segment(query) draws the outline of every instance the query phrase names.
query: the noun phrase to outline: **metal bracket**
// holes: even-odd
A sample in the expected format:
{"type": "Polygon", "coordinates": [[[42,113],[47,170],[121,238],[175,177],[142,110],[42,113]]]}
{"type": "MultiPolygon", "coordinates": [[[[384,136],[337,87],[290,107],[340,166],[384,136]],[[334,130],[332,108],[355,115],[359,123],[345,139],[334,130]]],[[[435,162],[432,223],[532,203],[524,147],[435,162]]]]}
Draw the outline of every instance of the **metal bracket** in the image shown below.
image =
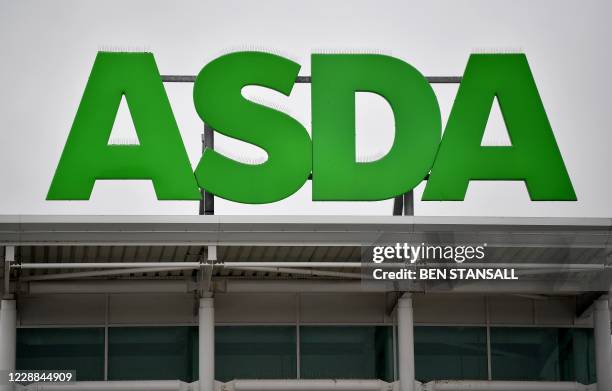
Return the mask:
{"type": "Polygon", "coordinates": [[[592,315],[595,306],[594,303],[601,297],[607,294],[607,292],[601,291],[594,291],[592,292],[586,292],[581,294],[576,297],[576,308],[575,315],[577,319],[585,319],[592,315]]]}
{"type": "Polygon", "coordinates": [[[212,245],[208,246],[207,255],[206,261],[201,263],[200,269],[198,274],[199,280],[199,293],[200,297],[212,297],[213,293],[212,276],[216,259],[217,261],[217,246],[212,245]]]}
{"type": "Polygon", "coordinates": [[[3,298],[12,298],[10,287],[11,263],[15,261],[15,246],[5,246],[4,265],[4,287],[3,298]]]}

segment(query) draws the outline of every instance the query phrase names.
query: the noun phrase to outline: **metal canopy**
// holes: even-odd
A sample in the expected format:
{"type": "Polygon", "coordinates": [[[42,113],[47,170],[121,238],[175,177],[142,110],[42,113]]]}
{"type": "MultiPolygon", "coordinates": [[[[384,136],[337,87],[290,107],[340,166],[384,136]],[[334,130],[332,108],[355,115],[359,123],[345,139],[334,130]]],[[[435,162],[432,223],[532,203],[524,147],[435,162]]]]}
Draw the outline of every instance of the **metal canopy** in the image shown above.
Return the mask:
{"type": "MultiPolygon", "coordinates": [[[[73,216],[0,216],[0,245],[15,245],[17,264],[63,264],[55,268],[20,269],[18,279],[24,281],[40,280],[42,276],[72,273],[71,279],[152,279],[157,280],[180,279],[196,279],[197,271],[210,260],[208,253],[209,245],[216,248],[215,262],[223,264],[241,263],[240,267],[215,267],[209,276],[216,279],[268,280],[307,279],[311,280],[348,279],[356,280],[359,276],[362,246],[408,242],[447,245],[487,245],[487,263],[497,264],[512,263],[525,266],[546,264],[563,265],[569,269],[560,278],[559,273],[548,269],[531,271],[521,282],[503,289],[514,291],[536,292],[609,290],[607,284],[612,276],[612,219],[554,218],[535,218],[370,216],[73,216]],[[110,264],[125,263],[126,267],[141,262],[149,263],[146,268],[132,268],[128,273],[100,270],[84,263],[110,264]],[[264,262],[276,263],[278,267],[261,267],[264,262]],[[299,268],[287,262],[299,263],[299,268]],[[310,264],[324,270],[316,270],[310,264]]],[[[442,291],[481,291],[494,290],[504,285],[500,283],[458,284],[444,282],[428,284],[423,289],[442,291]]]]}
{"type": "Polygon", "coordinates": [[[164,245],[187,246],[195,245],[296,246],[357,246],[375,243],[381,241],[406,240],[432,242],[442,242],[447,241],[456,243],[481,241],[492,246],[518,246],[605,247],[611,243],[612,219],[606,218],[519,218],[477,217],[346,216],[88,216],[68,215],[56,216],[13,215],[0,217],[0,245],[164,245]]]}

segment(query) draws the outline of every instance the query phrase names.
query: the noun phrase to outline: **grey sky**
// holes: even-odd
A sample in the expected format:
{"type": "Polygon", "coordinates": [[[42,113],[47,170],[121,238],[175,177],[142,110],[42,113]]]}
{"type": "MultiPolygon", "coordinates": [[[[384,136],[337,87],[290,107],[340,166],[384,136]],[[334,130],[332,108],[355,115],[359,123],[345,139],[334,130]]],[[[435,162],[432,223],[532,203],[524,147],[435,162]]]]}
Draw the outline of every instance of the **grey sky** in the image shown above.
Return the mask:
{"type": "MultiPolygon", "coordinates": [[[[605,76],[612,67],[609,17],[612,7],[606,0],[572,1],[563,0],[479,1],[440,0],[434,1],[339,1],[319,0],[303,2],[230,0],[226,1],[22,1],[0,0],[0,20],[0,214],[47,214],[66,213],[95,214],[197,214],[197,205],[192,202],[157,202],[150,183],[138,181],[99,181],[89,202],[47,202],[45,196],[98,50],[152,50],[162,74],[196,74],[209,61],[224,53],[246,49],[270,50],[300,62],[304,76],[310,73],[309,53],[324,51],[353,52],[379,52],[394,55],[412,64],[425,75],[461,75],[471,51],[525,51],[579,200],[573,203],[532,203],[521,182],[472,182],[465,202],[417,202],[415,210],[420,215],[612,216],[612,187],[610,178],[612,135],[609,123],[609,93],[612,81],[605,76]]],[[[392,202],[360,203],[311,203],[309,183],[298,194],[280,203],[261,206],[240,205],[217,199],[216,210],[218,214],[390,214],[392,202]]],[[[369,156],[384,152],[391,142],[393,121],[390,111],[379,98],[367,94],[358,97],[358,155],[369,156]]],[[[193,106],[191,84],[165,85],[194,168],[199,158],[202,125],[193,106]]],[[[310,129],[309,88],[300,84],[289,98],[260,88],[249,88],[246,95],[284,108],[310,129]]],[[[260,149],[218,136],[215,145],[232,156],[255,160],[263,158],[260,149]]],[[[435,87],[445,123],[456,90],[456,86],[435,87]]],[[[486,141],[504,141],[503,121],[495,110],[490,120],[486,141]]],[[[129,115],[120,113],[113,136],[130,137],[129,115]]]]}

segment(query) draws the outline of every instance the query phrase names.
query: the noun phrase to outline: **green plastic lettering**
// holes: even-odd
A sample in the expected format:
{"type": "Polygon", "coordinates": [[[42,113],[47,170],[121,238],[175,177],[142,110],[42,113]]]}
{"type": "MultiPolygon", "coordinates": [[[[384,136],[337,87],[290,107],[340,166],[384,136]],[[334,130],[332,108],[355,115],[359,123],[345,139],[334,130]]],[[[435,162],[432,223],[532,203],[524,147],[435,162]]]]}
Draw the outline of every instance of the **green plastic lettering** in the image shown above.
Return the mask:
{"type": "Polygon", "coordinates": [[[441,134],[441,117],[436,97],[425,77],[410,65],[396,58],[381,55],[357,54],[336,55],[314,54],[312,58],[312,90],[311,94],[313,147],[313,200],[368,201],[388,199],[409,191],[421,182],[432,166],[441,134]],[[356,162],[355,122],[355,92],[368,92],[377,94],[386,99],[393,112],[395,121],[395,137],[391,149],[384,157],[372,162],[356,162]]]}
{"type": "Polygon", "coordinates": [[[134,179],[151,180],[159,200],[197,200],[201,198],[183,143],[152,53],[121,53],[99,52],[97,56],[68,138],[47,196],[47,200],[89,200],[96,180],[134,179]],[[125,96],[139,141],[139,145],[107,145],[123,94],[125,96]]]}
{"type": "Polygon", "coordinates": [[[267,160],[261,164],[246,164],[231,159],[211,149],[206,149],[195,172],[199,186],[218,196],[232,201],[251,204],[270,203],[284,199],[299,190],[310,174],[312,163],[312,143],[306,130],[298,121],[286,114],[248,100],[240,94],[244,87],[252,85],[269,88],[289,96],[300,68],[299,64],[273,54],[258,52],[238,52],[219,57],[205,66],[196,78],[193,93],[196,110],[204,122],[220,133],[256,145],[267,152],[267,160]]]}
{"type": "Polygon", "coordinates": [[[447,124],[442,141],[423,196],[424,201],[463,201],[470,180],[523,180],[533,201],[575,201],[576,196],[557,145],[526,58],[524,54],[475,54],[470,57],[447,124]],[[497,97],[512,146],[480,146],[495,96],[497,97]]]}

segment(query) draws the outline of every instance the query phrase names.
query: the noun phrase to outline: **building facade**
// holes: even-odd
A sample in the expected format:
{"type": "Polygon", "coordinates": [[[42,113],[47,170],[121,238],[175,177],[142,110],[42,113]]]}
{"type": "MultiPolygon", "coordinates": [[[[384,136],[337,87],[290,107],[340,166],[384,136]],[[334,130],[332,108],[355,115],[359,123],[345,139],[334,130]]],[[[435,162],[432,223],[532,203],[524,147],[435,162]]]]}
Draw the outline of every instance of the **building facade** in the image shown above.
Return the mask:
{"type": "Polygon", "coordinates": [[[307,217],[183,216],[179,217],[47,216],[3,216],[0,226],[4,263],[4,298],[1,309],[2,351],[1,371],[74,370],[77,382],[27,385],[27,389],[61,389],[259,390],[610,390],[611,359],[608,291],[602,290],[607,281],[611,221],[607,219],[433,218],[403,216],[383,217],[307,217]],[[521,273],[518,281],[479,281],[473,282],[431,281],[405,288],[394,283],[364,284],[360,273],[364,247],[383,241],[449,244],[486,243],[490,264],[514,263],[521,273]]]}

